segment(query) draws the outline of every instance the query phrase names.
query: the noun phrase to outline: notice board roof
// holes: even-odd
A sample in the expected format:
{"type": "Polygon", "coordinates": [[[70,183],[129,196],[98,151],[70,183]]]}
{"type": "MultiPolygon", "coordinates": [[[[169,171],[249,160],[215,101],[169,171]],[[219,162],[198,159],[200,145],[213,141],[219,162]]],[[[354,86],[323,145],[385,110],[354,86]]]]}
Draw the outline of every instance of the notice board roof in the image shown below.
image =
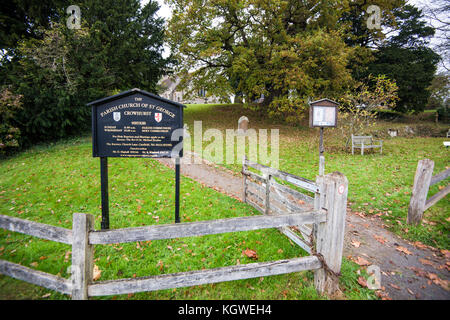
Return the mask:
{"type": "Polygon", "coordinates": [[[321,104],[328,105],[339,106],[339,103],[336,102],[332,100],[326,98],[322,99],[308,103],[311,105],[321,104]]]}
{"type": "Polygon", "coordinates": [[[96,100],[88,103],[87,105],[90,106],[95,106],[104,104],[104,103],[119,99],[125,97],[130,96],[136,93],[140,93],[141,94],[160,101],[182,108],[185,108],[186,106],[177,102],[167,99],[164,98],[146,91],[137,88],[133,88],[133,89],[119,93],[115,95],[96,100]]]}

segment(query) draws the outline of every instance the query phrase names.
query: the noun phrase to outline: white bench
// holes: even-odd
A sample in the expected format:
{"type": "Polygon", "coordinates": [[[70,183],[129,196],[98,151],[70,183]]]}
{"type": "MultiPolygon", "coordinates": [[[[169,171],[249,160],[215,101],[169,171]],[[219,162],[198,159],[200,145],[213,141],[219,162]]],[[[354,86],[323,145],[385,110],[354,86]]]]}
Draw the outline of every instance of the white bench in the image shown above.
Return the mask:
{"type": "Polygon", "coordinates": [[[352,134],[352,154],[354,154],[354,149],[356,148],[360,148],[361,150],[361,155],[364,155],[364,150],[367,149],[376,148],[380,148],[380,152],[382,155],[382,147],[383,141],[381,140],[374,140],[372,136],[357,136],[352,134]],[[376,142],[378,144],[373,144],[376,142]]]}

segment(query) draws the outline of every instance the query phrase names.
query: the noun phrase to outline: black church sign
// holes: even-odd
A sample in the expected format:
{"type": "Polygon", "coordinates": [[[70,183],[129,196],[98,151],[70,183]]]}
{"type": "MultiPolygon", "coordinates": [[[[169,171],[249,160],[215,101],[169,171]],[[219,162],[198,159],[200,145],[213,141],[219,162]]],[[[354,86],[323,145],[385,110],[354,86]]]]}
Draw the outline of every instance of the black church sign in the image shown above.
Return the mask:
{"type": "Polygon", "coordinates": [[[148,158],[175,158],[175,222],[180,222],[179,213],[180,167],[180,159],[183,155],[182,145],[183,141],[183,111],[184,105],[163,98],[148,92],[136,88],[118,94],[88,103],[92,108],[92,131],[93,157],[100,157],[102,218],[101,229],[109,229],[108,165],[107,161],[108,157],[116,157],[127,158],[131,157],[148,158]]]}
{"type": "Polygon", "coordinates": [[[177,146],[182,141],[176,133],[172,142],[172,135],[176,129],[183,129],[183,111],[184,105],[160,97],[139,89],[133,89],[125,92],[89,103],[92,108],[93,157],[130,157],[163,158],[171,157],[172,151],[179,151],[181,145],[177,146]]]}

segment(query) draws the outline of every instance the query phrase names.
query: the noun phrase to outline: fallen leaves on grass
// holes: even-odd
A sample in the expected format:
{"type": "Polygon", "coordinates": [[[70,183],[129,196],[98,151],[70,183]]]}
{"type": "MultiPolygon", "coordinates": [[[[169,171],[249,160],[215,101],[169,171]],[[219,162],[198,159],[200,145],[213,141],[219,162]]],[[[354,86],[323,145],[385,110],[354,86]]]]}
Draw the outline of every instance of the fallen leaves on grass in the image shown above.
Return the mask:
{"type": "Polygon", "coordinates": [[[383,300],[392,300],[392,298],[390,298],[387,292],[384,292],[380,290],[376,290],[378,291],[375,291],[376,296],[382,299],[383,300]]]}
{"type": "Polygon", "coordinates": [[[365,266],[370,264],[367,260],[363,258],[358,256],[356,259],[353,259],[354,262],[361,266],[365,266]]]}
{"type": "Polygon", "coordinates": [[[419,241],[417,241],[413,243],[414,246],[418,248],[423,249],[429,248],[430,247],[426,245],[419,241]]]}
{"type": "Polygon", "coordinates": [[[67,251],[66,252],[64,257],[64,261],[65,263],[69,261],[69,256],[71,255],[71,251],[69,250],[67,251]]]}
{"type": "Polygon", "coordinates": [[[98,280],[101,276],[102,271],[101,271],[97,265],[94,265],[93,274],[93,281],[94,281],[98,280]]]}
{"type": "Polygon", "coordinates": [[[255,260],[259,258],[258,257],[256,251],[252,250],[247,248],[248,249],[243,250],[242,253],[248,257],[255,260]]]}
{"type": "Polygon", "coordinates": [[[363,287],[367,287],[367,282],[365,278],[361,276],[359,277],[358,278],[358,283],[363,287]]]}

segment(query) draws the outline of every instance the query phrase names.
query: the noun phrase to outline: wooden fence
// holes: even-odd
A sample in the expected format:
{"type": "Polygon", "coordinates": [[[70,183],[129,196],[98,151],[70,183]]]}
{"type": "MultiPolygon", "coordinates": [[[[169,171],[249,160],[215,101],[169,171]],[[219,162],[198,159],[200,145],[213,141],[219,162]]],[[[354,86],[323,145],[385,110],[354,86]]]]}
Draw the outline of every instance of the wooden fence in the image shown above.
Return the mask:
{"type": "Polygon", "coordinates": [[[414,183],[412,193],[408,210],[407,223],[417,225],[421,223],[424,211],[428,209],[450,193],[450,184],[449,184],[437,193],[428,199],[427,200],[429,189],[430,187],[442,181],[450,176],[450,168],[433,176],[434,162],[429,159],[419,160],[414,179],[414,183]]]}
{"type": "MultiPolygon", "coordinates": [[[[166,289],[274,275],[311,270],[315,270],[315,286],[320,293],[332,293],[337,289],[338,281],[336,277],[340,270],[343,243],[347,193],[347,179],[343,175],[336,173],[318,178],[316,183],[277,170],[277,176],[316,194],[315,198],[298,195],[296,191],[275,182],[273,172],[266,177],[244,171],[254,178],[295,197],[303,197],[305,203],[312,203],[311,208],[302,208],[285,201],[286,213],[274,206],[269,210],[264,209],[263,215],[186,223],[106,230],[94,230],[94,217],[89,214],[77,213],[73,214],[73,225],[71,230],[7,216],[0,215],[0,227],[12,231],[22,233],[49,240],[72,245],[72,255],[71,278],[67,279],[12,263],[4,260],[0,260],[0,273],[63,293],[72,295],[72,299],[83,300],[93,296],[113,295],[166,289]],[[298,230],[309,233],[313,243],[304,242],[303,247],[309,248],[310,256],[274,261],[231,266],[212,269],[144,277],[105,281],[93,281],[93,250],[95,245],[187,237],[271,228],[278,228],[296,242],[300,243],[300,238],[296,231],[288,228],[296,225],[298,230]]],[[[283,196],[268,189],[266,207],[268,207],[272,198],[283,203],[283,196]]],[[[251,203],[250,189],[246,189],[246,202],[251,203]]],[[[245,184],[255,187],[250,181],[245,174],[245,184]]]]}
{"type": "Polygon", "coordinates": [[[323,267],[315,271],[315,286],[319,293],[332,293],[338,289],[338,277],[341,267],[343,248],[348,187],[347,177],[338,172],[322,176],[318,176],[315,182],[301,177],[256,163],[250,161],[244,158],[242,172],[244,177],[243,182],[244,187],[243,200],[265,215],[276,216],[288,213],[295,215],[304,214],[326,215],[326,219],[301,225],[284,226],[279,228],[282,233],[314,257],[319,257],[323,267]],[[310,195],[298,191],[278,182],[277,179],[291,184],[298,188],[307,191],[310,195]],[[260,174],[254,172],[249,169],[258,170],[260,174]]]}

